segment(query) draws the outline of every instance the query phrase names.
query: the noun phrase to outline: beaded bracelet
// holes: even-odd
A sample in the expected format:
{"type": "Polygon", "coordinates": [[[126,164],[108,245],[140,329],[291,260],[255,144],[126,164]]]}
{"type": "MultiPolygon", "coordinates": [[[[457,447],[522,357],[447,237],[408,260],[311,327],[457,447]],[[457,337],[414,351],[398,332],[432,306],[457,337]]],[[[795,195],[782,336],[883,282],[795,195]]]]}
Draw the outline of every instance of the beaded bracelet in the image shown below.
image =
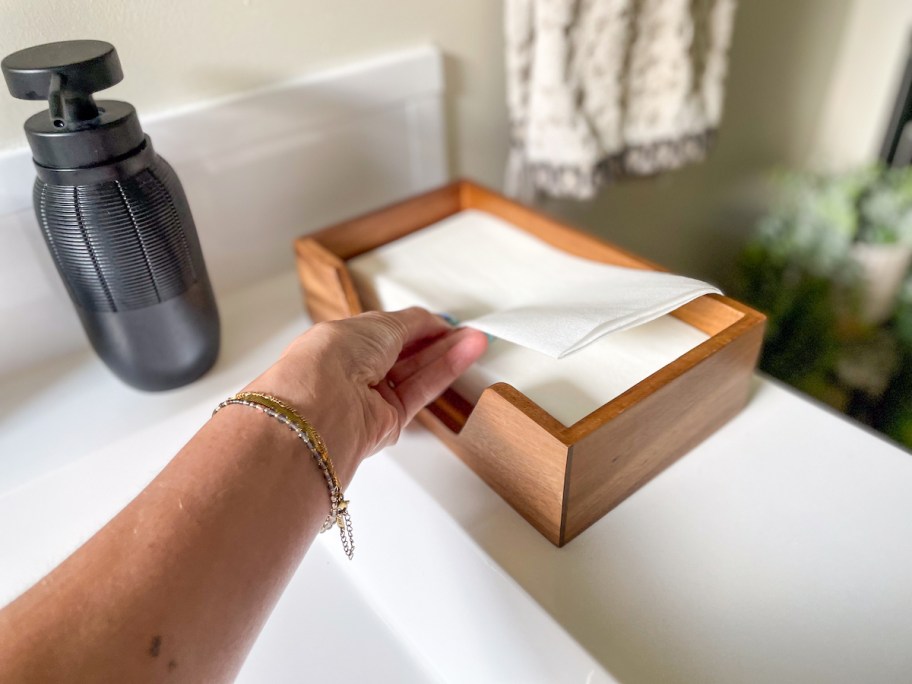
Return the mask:
{"type": "Polygon", "coordinates": [[[349,502],[343,498],[343,492],[323,440],[311,424],[287,404],[273,396],[257,392],[241,392],[220,403],[213,411],[213,415],[226,406],[232,404],[247,406],[255,409],[279,421],[293,431],[307,446],[326,480],[330,499],[330,511],[323,524],[321,532],[325,532],[335,526],[339,528],[344,551],[349,559],[353,558],[354,546],[351,521],[348,506],[349,502]]]}

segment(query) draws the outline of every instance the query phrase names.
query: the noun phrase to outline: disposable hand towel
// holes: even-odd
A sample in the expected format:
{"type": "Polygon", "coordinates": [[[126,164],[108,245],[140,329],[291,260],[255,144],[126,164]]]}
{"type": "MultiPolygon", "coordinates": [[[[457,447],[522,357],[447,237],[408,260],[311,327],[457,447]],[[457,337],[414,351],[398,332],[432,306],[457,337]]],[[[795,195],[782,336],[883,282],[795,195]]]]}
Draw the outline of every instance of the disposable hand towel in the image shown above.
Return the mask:
{"type": "Polygon", "coordinates": [[[373,252],[368,260],[359,261],[359,271],[372,280],[394,281],[400,287],[422,296],[430,309],[452,315],[464,325],[555,358],[562,358],[583,348],[607,334],[624,330],[652,321],[704,294],[720,292],[717,288],[697,280],[666,273],[607,265],[567,254],[489,214],[471,209],[373,252]]]}
{"type": "MultiPolygon", "coordinates": [[[[350,260],[348,266],[362,298],[370,306],[388,311],[415,305],[448,314],[500,336],[520,337],[537,350],[495,338],[485,355],[454,384],[455,391],[474,404],[487,387],[500,381],[511,384],[563,424],[569,426],[708,339],[704,333],[671,316],[662,316],[651,322],[603,336],[558,360],[540,350],[560,354],[594,330],[586,324],[578,327],[582,335],[567,334],[554,319],[565,315],[555,294],[561,287],[571,307],[584,301],[572,286],[557,285],[557,279],[578,277],[579,260],[565,255],[511,224],[480,211],[463,211],[438,223],[350,260]],[[534,296],[541,299],[533,303],[558,309],[526,317],[522,307],[534,296]],[[542,269],[551,262],[549,275],[542,269]],[[502,325],[494,327],[500,316],[502,325]]],[[[631,325],[634,317],[622,312],[608,317],[631,325]]],[[[617,284],[604,290],[607,295],[617,294],[617,284]]],[[[639,278],[640,271],[628,275],[639,278]]],[[[603,290],[583,290],[590,294],[603,290]]],[[[584,312],[587,322],[593,318],[584,312]]]]}

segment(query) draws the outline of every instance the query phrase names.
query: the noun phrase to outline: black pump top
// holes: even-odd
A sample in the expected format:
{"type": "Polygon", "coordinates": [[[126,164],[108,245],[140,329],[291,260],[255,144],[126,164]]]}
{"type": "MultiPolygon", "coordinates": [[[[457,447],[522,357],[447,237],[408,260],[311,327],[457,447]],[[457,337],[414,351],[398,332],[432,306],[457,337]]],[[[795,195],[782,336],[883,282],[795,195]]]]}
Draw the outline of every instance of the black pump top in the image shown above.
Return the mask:
{"type": "Polygon", "coordinates": [[[143,143],[144,136],[134,108],[127,103],[112,101],[94,101],[92,94],[108,88],[123,80],[123,72],[114,46],[107,42],[95,40],[73,40],[39,45],[16,52],[4,58],[0,65],[9,90],[14,97],[26,100],[48,100],[49,110],[30,117],[24,125],[36,164],[57,169],[86,168],[116,161],[137,151],[143,143]]]}
{"type": "Polygon", "coordinates": [[[49,100],[49,112],[57,127],[72,126],[98,117],[97,107],[91,94],[108,88],[123,80],[123,73],[115,48],[109,43],[92,40],[80,40],[52,43],[28,48],[7,56],[2,62],[2,70],[11,94],[16,98],[28,100],[49,100]]]}

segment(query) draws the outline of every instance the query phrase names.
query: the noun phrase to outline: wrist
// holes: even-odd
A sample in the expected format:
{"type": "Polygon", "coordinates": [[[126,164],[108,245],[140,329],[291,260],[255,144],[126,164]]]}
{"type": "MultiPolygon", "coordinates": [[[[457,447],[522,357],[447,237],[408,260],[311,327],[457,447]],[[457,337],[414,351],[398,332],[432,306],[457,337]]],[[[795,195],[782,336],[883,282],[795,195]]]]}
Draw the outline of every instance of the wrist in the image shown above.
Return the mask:
{"type": "Polygon", "coordinates": [[[305,383],[297,379],[297,373],[286,371],[280,361],[245,387],[241,392],[254,392],[274,397],[285,404],[312,426],[324,444],[335,469],[340,484],[343,490],[348,487],[361,460],[354,452],[345,437],[345,425],[339,423],[347,418],[347,411],[334,411],[330,398],[326,397],[318,401],[315,388],[316,380],[311,375],[305,383]]]}
{"type": "Polygon", "coordinates": [[[322,438],[310,422],[297,411],[284,401],[272,395],[254,390],[242,391],[220,403],[213,413],[217,413],[226,407],[240,405],[266,415],[289,430],[301,444],[305,446],[326,485],[329,503],[329,512],[322,527],[324,532],[337,526],[341,532],[343,547],[350,560],[354,549],[352,538],[351,521],[347,508],[348,504],[344,496],[344,486],[322,438]]]}

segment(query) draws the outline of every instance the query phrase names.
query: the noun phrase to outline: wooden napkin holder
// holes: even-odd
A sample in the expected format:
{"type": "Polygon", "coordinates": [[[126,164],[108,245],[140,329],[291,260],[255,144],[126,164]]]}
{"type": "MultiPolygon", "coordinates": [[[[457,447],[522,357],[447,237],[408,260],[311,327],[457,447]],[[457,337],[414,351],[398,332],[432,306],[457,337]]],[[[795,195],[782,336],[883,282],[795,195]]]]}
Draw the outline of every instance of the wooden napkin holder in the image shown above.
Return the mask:
{"type": "MultiPolygon", "coordinates": [[[[418,419],[554,545],[563,546],[734,416],[746,403],[763,336],[765,316],[731,299],[720,295],[704,295],[670,314],[710,336],[707,340],[572,425],[566,427],[512,386],[502,382],[486,388],[474,407],[450,389],[418,415],[418,419]]],[[[620,266],[658,270],[662,268],[465,179],[300,238],[295,243],[298,270],[308,310],[314,321],[344,318],[365,310],[345,261],[425,227],[463,210],[477,209],[494,215],[570,254],[620,266]]]]}

